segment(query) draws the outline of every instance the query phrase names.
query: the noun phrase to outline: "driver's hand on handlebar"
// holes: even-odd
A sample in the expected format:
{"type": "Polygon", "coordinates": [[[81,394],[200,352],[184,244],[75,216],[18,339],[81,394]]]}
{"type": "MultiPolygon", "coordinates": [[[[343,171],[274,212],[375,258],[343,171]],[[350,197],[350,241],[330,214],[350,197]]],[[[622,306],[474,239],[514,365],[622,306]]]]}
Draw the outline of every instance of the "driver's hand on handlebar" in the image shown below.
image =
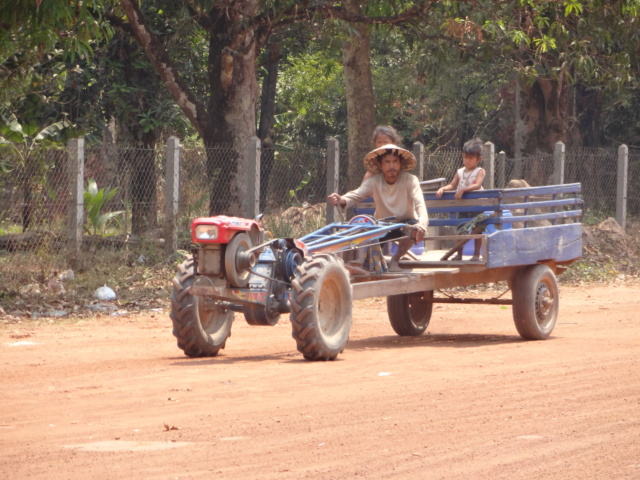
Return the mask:
{"type": "Polygon", "coordinates": [[[415,231],[415,242],[418,243],[423,241],[425,233],[425,231],[423,227],[419,225],[414,225],[413,227],[415,231]]]}
{"type": "Polygon", "coordinates": [[[331,193],[333,194],[328,195],[327,199],[332,205],[337,206],[343,207],[346,206],[346,200],[343,199],[340,195],[336,193],[331,193]]]}

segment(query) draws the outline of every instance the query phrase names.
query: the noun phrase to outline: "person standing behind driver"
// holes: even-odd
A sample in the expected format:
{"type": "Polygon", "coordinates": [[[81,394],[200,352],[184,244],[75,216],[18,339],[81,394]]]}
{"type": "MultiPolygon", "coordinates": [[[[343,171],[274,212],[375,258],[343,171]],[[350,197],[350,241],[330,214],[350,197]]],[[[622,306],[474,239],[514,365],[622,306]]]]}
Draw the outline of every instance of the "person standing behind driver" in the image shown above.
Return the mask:
{"type": "MultiPolygon", "coordinates": [[[[482,156],[483,142],[478,137],[468,141],[463,145],[462,154],[464,167],[457,170],[451,182],[443,187],[439,188],[436,192],[436,197],[441,197],[445,191],[455,190],[454,199],[461,199],[464,193],[477,190],[483,190],[483,183],[486,173],[484,169],[478,165],[482,162],[482,156]]],[[[475,239],[475,247],[474,254],[471,260],[478,260],[481,243],[479,239],[475,239]]],[[[463,218],[476,216],[479,212],[461,212],[458,216],[463,218]]],[[[460,254],[456,259],[462,259],[460,254]]]]}
{"type": "MultiPolygon", "coordinates": [[[[400,145],[402,140],[401,136],[398,133],[393,127],[384,125],[380,125],[375,128],[373,134],[373,140],[375,148],[379,148],[383,146],[391,144],[396,145],[400,145]]],[[[373,175],[368,169],[363,178],[361,183],[362,183],[373,175]]]]}
{"type": "Polygon", "coordinates": [[[390,217],[394,217],[398,223],[405,223],[413,225],[414,231],[410,238],[400,238],[403,234],[399,231],[393,230],[381,240],[390,240],[394,238],[399,238],[397,251],[392,257],[389,266],[389,271],[399,271],[399,260],[411,247],[414,243],[422,241],[428,225],[428,216],[423,194],[417,177],[409,172],[416,166],[416,160],[412,153],[393,144],[389,144],[374,150],[367,155],[364,160],[365,168],[373,175],[358,188],[341,196],[337,193],[330,194],[327,198],[332,205],[347,208],[353,206],[363,199],[373,196],[375,207],[374,218],[379,219],[390,217]]]}

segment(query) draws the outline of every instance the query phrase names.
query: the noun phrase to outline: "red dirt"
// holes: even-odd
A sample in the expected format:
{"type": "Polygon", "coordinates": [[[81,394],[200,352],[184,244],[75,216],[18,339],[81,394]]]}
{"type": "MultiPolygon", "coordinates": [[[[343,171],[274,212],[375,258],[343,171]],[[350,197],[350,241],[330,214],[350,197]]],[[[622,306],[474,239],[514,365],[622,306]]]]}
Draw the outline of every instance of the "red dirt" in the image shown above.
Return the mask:
{"type": "Polygon", "coordinates": [[[334,362],[307,363],[296,350],[286,315],[276,327],[251,327],[238,317],[226,347],[218,358],[189,359],[176,347],[167,313],[132,317],[103,317],[74,323],[55,321],[0,326],[0,363],[2,370],[0,418],[0,478],[18,479],[124,478],[131,479],[259,478],[264,479],[428,478],[441,479],[529,479],[640,478],[640,286],[561,287],[560,319],[550,340],[526,343],[517,336],[508,306],[436,305],[428,333],[418,338],[399,338],[390,328],[383,299],[356,302],[351,336],[345,352],[334,362]]]}

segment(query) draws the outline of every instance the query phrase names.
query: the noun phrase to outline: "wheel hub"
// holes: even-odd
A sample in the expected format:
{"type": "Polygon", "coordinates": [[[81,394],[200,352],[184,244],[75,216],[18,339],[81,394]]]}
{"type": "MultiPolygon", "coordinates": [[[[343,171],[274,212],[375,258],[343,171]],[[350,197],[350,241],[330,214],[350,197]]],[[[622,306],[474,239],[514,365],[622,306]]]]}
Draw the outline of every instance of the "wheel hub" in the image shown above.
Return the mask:
{"type": "Polygon", "coordinates": [[[552,294],[548,287],[544,284],[539,284],[536,299],[536,316],[538,320],[538,323],[544,323],[547,319],[554,306],[554,299],[552,294]]]}

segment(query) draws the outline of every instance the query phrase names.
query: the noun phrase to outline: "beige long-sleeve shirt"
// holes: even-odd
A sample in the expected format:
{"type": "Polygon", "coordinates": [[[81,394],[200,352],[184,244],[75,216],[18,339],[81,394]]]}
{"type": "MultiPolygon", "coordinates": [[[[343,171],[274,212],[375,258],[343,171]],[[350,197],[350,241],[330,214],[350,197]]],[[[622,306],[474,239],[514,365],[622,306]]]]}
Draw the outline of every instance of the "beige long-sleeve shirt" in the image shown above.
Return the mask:
{"type": "Polygon", "coordinates": [[[428,223],[428,216],[423,194],[417,176],[404,171],[399,174],[398,180],[393,184],[387,184],[382,173],[377,174],[364,181],[358,189],[349,192],[342,196],[346,200],[348,208],[369,197],[373,196],[376,208],[373,218],[380,219],[395,216],[397,221],[412,219],[416,220],[426,230],[428,223]]]}

